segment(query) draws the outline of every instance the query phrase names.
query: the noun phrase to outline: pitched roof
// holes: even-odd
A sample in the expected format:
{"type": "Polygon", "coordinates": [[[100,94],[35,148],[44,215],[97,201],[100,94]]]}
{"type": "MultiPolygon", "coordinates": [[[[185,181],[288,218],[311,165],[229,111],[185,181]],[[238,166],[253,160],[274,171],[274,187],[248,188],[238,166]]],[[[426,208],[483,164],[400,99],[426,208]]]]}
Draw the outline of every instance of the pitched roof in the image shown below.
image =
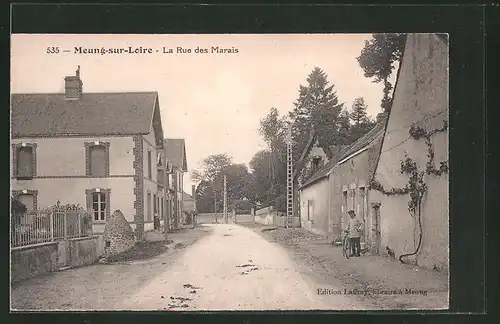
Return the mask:
{"type": "Polygon", "coordinates": [[[327,176],[334,167],[345,158],[349,158],[353,154],[366,147],[372,143],[376,139],[380,137],[384,134],[387,119],[384,119],[378,123],[368,132],[356,141],[350,145],[343,149],[324,165],[310,178],[302,185],[300,189],[302,189],[327,176]]]}
{"type": "Polygon", "coordinates": [[[187,163],[185,147],[185,139],[164,139],[164,143],[166,159],[175,167],[187,173],[187,163]]]}
{"type": "Polygon", "coordinates": [[[151,130],[154,111],[158,108],[158,92],[123,92],[121,93],[83,93],[79,100],[65,100],[65,93],[29,94],[15,94],[11,95],[12,127],[12,137],[31,137],[77,135],[91,135],[95,136],[116,135],[148,134],[151,130]]]}

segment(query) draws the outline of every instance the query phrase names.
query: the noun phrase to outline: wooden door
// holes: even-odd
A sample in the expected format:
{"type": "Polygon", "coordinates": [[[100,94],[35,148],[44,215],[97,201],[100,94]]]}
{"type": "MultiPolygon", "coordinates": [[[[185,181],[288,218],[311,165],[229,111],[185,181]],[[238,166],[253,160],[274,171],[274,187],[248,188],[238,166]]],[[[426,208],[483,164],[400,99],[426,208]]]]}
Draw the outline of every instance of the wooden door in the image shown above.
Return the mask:
{"type": "Polygon", "coordinates": [[[373,244],[372,248],[374,253],[378,255],[381,253],[381,234],[380,213],[380,206],[378,205],[372,205],[372,214],[373,220],[372,224],[373,224],[372,228],[373,234],[373,244]]]}

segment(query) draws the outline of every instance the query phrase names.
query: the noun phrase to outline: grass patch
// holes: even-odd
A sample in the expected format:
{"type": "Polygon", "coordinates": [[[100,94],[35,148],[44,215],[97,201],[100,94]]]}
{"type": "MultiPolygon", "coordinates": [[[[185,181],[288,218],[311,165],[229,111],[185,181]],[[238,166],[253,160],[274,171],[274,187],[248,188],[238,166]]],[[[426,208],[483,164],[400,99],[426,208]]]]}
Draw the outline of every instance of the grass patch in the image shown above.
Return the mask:
{"type": "Polygon", "coordinates": [[[107,261],[112,262],[118,262],[139,260],[143,260],[153,258],[167,251],[168,249],[167,242],[163,241],[156,241],[154,242],[140,242],[136,243],[134,247],[129,250],[113,256],[107,258],[107,261]]]}

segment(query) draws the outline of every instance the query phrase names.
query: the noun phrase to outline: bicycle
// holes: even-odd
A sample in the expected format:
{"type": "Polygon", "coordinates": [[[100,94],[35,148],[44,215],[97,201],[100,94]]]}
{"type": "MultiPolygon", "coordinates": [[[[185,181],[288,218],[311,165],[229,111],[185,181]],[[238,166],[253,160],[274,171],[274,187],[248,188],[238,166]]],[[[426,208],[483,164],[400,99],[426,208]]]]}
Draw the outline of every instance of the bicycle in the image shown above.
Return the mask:
{"type": "Polygon", "coordinates": [[[342,241],[342,255],[348,259],[350,258],[351,246],[351,244],[348,233],[349,232],[345,231],[344,237],[342,241]]]}

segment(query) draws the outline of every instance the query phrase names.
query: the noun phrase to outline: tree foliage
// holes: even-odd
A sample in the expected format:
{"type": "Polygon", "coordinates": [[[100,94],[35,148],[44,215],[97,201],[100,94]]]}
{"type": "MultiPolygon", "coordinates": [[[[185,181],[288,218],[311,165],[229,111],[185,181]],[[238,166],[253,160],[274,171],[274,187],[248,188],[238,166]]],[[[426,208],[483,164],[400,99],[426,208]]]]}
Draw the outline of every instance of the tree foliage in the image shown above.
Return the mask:
{"type": "Polygon", "coordinates": [[[345,142],[347,139],[343,137],[340,128],[341,119],[338,119],[344,105],[339,101],[333,84],[328,81],[326,73],[316,66],[307,78],[307,86],[300,86],[298,99],[294,104],[294,109],[290,114],[290,118],[293,123],[292,133],[294,144],[294,153],[295,159],[299,158],[308,141],[311,128],[314,127],[320,147],[327,151],[329,146],[345,142]]]}
{"type": "Polygon", "coordinates": [[[351,113],[349,114],[352,124],[350,127],[350,142],[354,142],[374,127],[375,123],[367,114],[367,106],[363,97],[359,97],[354,100],[351,113]]]}
{"type": "Polygon", "coordinates": [[[406,35],[401,33],[381,33],[379,34],[373,34],[371,40],[365,41],[365,45],[357,59],[360,66],[363,69],[365,77],[372,78],[375,83],[383,82],[384,86],[383,90],[384,94],[381,105],[382,109],[387,113],[390,109],[391,101],[389,94],[393,87],[389,80],[389,78],[394,68],[396,63],[400,61],[402,57],[405,45],[406,35]]]}
{"type": "Polygon", "coordinates": [[[202,165],[202,171],[192,171],[192,178],[199,181],[196,191],[197,210],[201,212],[220,212],[223,210],[224,186],[224,174],[226,177],[226,184],[228,205],[234,200],[248,199],[247,196],[248,185],[250,181],[250,177],[247,166],[243,164],[236,164],[232,163],[232,159],[226,154],[213,154],[204,159],[202,165]]]}

